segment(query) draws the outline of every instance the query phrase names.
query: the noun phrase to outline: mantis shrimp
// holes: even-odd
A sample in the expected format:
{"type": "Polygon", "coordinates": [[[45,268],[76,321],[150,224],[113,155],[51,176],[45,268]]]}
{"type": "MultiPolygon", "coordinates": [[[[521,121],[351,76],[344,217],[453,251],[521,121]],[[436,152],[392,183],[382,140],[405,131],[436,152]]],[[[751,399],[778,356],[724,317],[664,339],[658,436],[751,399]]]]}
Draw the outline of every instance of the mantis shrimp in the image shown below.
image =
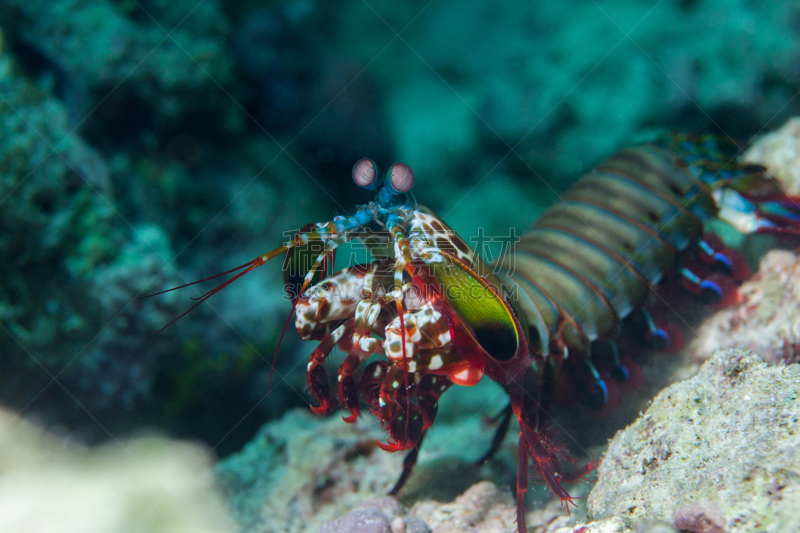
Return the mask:
{"type": "Polygon", "coordinates": [[[714,136],[669,134],[652,143],[624,149],[584,176],[524,234],[512,253],[490,265],[436,214],[418,203],[411,192],[415,175],[405,163],[394,163],[382,180],[376,163],[365,157],[354,164],[352,175],[355,185],[376,193],[374,200],[357,208],[355,215],[307,225],[276,249],[215,277],[238,273],[202,296],[189,311],[240,277],[284,253],[285,284],[293,298],[296,330],[303,339],[320,341],[308,360],[307,382],[315,413],[326,414],[341,406],[347,413],[343,420],[353,423],[365,405],[385,428],[388,440],[377,444],[386,451],[410,450],[392,494],[398,491],[410,474],[425,433],[435,422],[440,397],[452,386],[474,386],[485,376],[504,387],[510,402],[486,459],[499,448],[513,414],[520,426],[516,493],[518,528],[525,532],[524,501],[531,467],[565,505],[575,504],[565,486],[593,470],[593,461],[568,472],[562,465],[565,454],[548,435],[549,406],[564,387],[574,391],[575,401],[587,410],[613,409],[619,397],[617,389],[636,373],[630,345],[673,350],[681,343],[679,329],[650,311],[653,292],[670,285],[705,303],[729,301],[737,283],[751,274],[742,256],[705,231],[706,222],[718,218],[742,232],[800,233],[800,219],[796,205],[759,166],[738,161],[736,145],[714,136]],[[374,260],[327,275],[337,247],[353,239],[365,243],[374,260]],[[331,392],[326,361],[335,346],[347,354],[337,372],[335,393],[331,392]],[[618,343],[621,330],[631,342],[618,343]]]}

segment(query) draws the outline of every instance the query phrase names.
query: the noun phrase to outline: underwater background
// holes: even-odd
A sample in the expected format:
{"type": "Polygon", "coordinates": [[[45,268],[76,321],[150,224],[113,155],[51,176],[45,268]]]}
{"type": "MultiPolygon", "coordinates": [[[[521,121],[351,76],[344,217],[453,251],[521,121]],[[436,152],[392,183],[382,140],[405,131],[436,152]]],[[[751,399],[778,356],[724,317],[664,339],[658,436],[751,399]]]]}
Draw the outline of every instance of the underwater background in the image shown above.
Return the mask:
{"type": "MultiPolygon", "coordinates": [[[[291,326],[283,340],[268,395],[272,361],[291,303],[284,297],[279,260],[243,278],[167,328],[205,290],[192,287],[143,300],[146,295],[226,271],[278,246],[303,225],[353,213],[372,196],[354,185],[349,172],[356,159],[368,155],[384,168],[400,160],[415,170],[415,195],[463,236],[521,233],[579,176],[621,148],[670,130],[727,135],[744,141],[774,130],[800,111],[800,5],[795,1],[696,0],[422,1],[20,0],[0,0],[0,403],[10,413],[0,428],[0,439],[25,418],[81,448],[104,447],[144,433],[199,442],[213,452],[205,460],[232,458],[216,470],[237,528],[247,531],[305,530],[272,528],[244,493],[259,480],[241,481],[261,460],[237,455],[267,422],[308,403],[304,372],[312,344],[302,344],[291,326]]],[[[465,393],[439,416],[458,427],[495,414],[505,403],[490,387],[481,397],[465,393]]],[[[313,422],[294,412],[298,422],[275,427],[301,432],[313,422]]],[[[473,431],[490,443],[491,428],[473,431]]],[[[134,519],[126,532],[145,526],[134,519]]],[[[368,415],[363,424],[379,425],[368,415]]]]}

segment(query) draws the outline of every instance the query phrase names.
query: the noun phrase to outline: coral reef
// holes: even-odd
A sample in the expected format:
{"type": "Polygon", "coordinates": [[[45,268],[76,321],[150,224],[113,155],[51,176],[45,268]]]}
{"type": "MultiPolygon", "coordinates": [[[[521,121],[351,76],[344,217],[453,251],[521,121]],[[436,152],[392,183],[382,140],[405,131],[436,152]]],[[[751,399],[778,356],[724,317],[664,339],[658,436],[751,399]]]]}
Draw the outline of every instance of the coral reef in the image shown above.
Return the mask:
{"type": "Polygon", "coordinates": [[[0,128],[3,132],[3,148],[0,154],[0,234],[0,315],[3,321],[3,373],[10,380],[2,389],[3,400],[22,407],[29,406],[53,420],[82,426],[95,435],[108,436],[91,418],[99,418],[108,428],[126,427],[153,398],[154,381],[168,354],[174,349],[169,337],[152,338],[153,334],[177,312],[166,297],[156,308],[134,299],[153,283],[177,283],[173,272],[164,272],[165,259],[172,257],[170,239],[158,225],[130,226],[120,214],[110,171],[102,156],[68,126],[68,111],[62,102],[38,88],[23,76],[5,45],[0,55],[0,128]]]}
{"type": "Polygon", "coordinates": [[[785,531],[798,521],[797,512],[800,507],[800,491],[796,473],[800,467],[798,435],[800,404],[800,365],[769,365],[755,354],[746,350],[721,350],[702,366],[696,377],[669,387],[660,393],[644,415],[613,438],[598,470],[598,481],[588,499],[589,515],[597,519],[616,516],[631,524],[644,519],[687,522],[690,514],[698,515],[699,510],[689,511],[684,507],[703,506],[705,519],[695,518],[695,522],[712,522],[731,531],[785,531]],[[725,518],[721,526],[718,514],[715,505],[725,518]]]}
{"type": "MultiPolygon", "coordinates": [[[[178,136],[184,143],[168,142],[165,154],[136,144],[123,150],[116,132],[131,132],[130,116],[119,111],[120,105],[135,115],[150,116],[127,100],[149,98],[151,105],[163,105],[162,117],[145,127],[169,138],[175,130],[188,127],[185,116],[192,108],[214,104],[207,97],[213,81],[172,42],[163,48],[155,45],[167,35],[151,22],[146,28],[126,15],[121,4],[102,2],[4,3],[0,8],[0,201],[0,317],[3,329],[3,401],[30,410],[55,423],[70,425],[87,438],[97,439],[144,424],[160,423],[178,434],[199,434],[218,445],[231,427],[218,428],[218,420],[227,419],[232,405],[238,419],[253,406],[240,406],[266,378],[256,370],[269,368],[268,357],[254,357],[276,338],[279,327],[264,329],[262,323],[239,321],[236,327],[253,341],[245,347],[238,333],[223,322],[152,336],[185,308],[173,293],[148,302],[136,298],[158,288],[178,285],[201,276],[167,266],[174,257],[172,237],[187,241],[214,220],[220,225],[216,232],[207,231],[204,242],[211,248],[237,232],[250,239],[273,224],[286,229],[299,224],[293,217],[317,203],[314,191],[299,195],[293,207],[278,201],[285,193],[271,181],[253,184],[247,196],[239,194],[278,149],[246,146],[254,156],[226,171],[224,183],[209,183],[213,172],[192,165],[206,160],[195,137],[178,136]],[[47,75],[46,68],[54,68],[90,97],[82,108],[47,75]],[[214,416],[214,396],[226,387],[234,387],[221,416],[214,416]],[[187,206],[187,193],[216,198],[203,208],[187,206]],[[43,65],[31,59],[32,47],[52,60],[43,65]],[[175,356],[189,352],[198,359],[189,363],[175,356]],[[181,72],[174,64],[179,58],[193,74],[181,72]],[[93,107],[110,113],[105,124],[93,107]],[[264,206],[271,212],[257,217],[251,213],[264,206]],[[235,209],[214,218],[228,203],[235,209]],[[101,36],[114,43],[97,44],[101,36]],[[175,90],[167,98],[166,84],[175,90]],[[90,147],[87,136],[101,148],[90,147]],[[192,237],[180,237],[188,229],[192,237]]],[[[191,32],[173,36],[191,51],[227,70],[218,33],[227,27],[211,1],[196,12],[191,32]],[[201,51],[214,43],[214,55],[201,51]],[[194,38],[207,29],[208,40],[194,38]]],[[[243,297],[264,307],[261,320],[285,313],[280,286],[262,279],[264,287],[253,288],[251,280],[216,303],[222,310],[241,309],[243,297]]],[[[197,264],[215,271],[229,267],[225,254],[197,264]]],[[[263,421],[265,409],[240,428],[249,434],[263,421]]],[[[171,4],[151,7],[175,25],[171,4]]],[[[289,177],[297,171],[278,161],[271,170],[289,177]]],[[[270,407],[281,410],[298,402],[285,395],[270,407]]],[[[252,318],[255,304],[244,315],[252,318]]]]}
{"type": "Polygon", "coordinates": [[[486,481],[474,485],[452,502],[443,504],[435,501],[425,501],[416,503],[412,509],[414,513],[430,525],[432,530],[438,533],[462,531],[466,528],[474,528],[478,530],[514,531],[515,507],[509,492],[502,492],[493,483],[486,481]]]}
{"type": "Polygon", "coordinates": [[[218,87],[230,85],[231,75],[225,56],[225,40],[230,28],[216,1],[210,0],[201,3],[152,1],[144,4],[129,4],[102,0],[30,1],[10,0],[0,5],[0,21],[20,54],[30,58],[29,64],[35,69],[32,73],[42,81],[47,80],[68,108],[71,128],[87,124],[92,138],[105,143],[117,136],[129,140],[146,129],[168,131],[187,118],[187,114],[212,111],[220,117],[234,105],[218,87]]]}
{"type": "MultiPolygon", "coordinates": [[[[457,415],[451,412],[431,430],[414,474],[397,498],[385,497],[400,473],[403,454],[386,454],[376,447],[375,439],[385,439],[385,434],[372,419],[354,425],[344,423],[339,416],[323,419],[303,409],[296,409],[263,426],[255,438],[240,451],[221,461],[215,470],[237,521],[245,531],[277,532],[348,531],[347,527],[363,527],[365,532],[398,531],[444,533],[463,530],[467,526],[477,531],[514,531],[515,511],[513,487],[516,472],[515,447],[510,443],[501,450],[498,457],[482,467],[474,466],[474,460],[489,446],[492,434],[491,428],[481,426],[471,410],[463,410],[457,415]]],[[[528,525],[548,532],[576,523],[585,513],[585,509],[573,509],[571,515],[541,487],[531,486],[531,496],[538,498],[527,515],[528,525]]],[[[586,497],[588,486],[572,486],[574,495],[586,497]]],[[[444,402],[452,410],[464,402],[444,402]]]]}
{"type": "Polygon", "coordinates": [[[784,189],[787,194],[796,195],[800,194],[800,116],[789,120],[777,130],[755,140],[743,155],[743,159],[763,165],[782,183],[784,189]]]}
{"type": "Polygon", "coordinates": [[[91,299],[109,321],[81,353],[61,369],[61,380],[88,411],[98,417],[120,409],[131,413],[151,401],[157,372],[164,360],[170,357],[173,346],[172,339],[165,337],[153,337],[152,332],[159,330],[175,311],[174,297],[166,298],[155,308],[143,300],[137,299],[132,300],[132,296],[144,294],[152,280],[163,280],[167,283],[177,283],[176,276],[164,273],[163,258],[170,256],[170,240],[158,226],[135,226],[133,241],[122,246],[114,260],[96,266],[84,297],[91,299]],[[108,311],[116,312],[113,317],[106,315],[108,311]]]}
{"type": "MultiPolygon", "coordinates": [[[[29,268],[32,263],[44,263],[55,258],[64,262],[70,276],[87,276],[97,264],[115,255],[114,233],[107,226],[114,213],[108,201],[113,194],[107,168],[100,155],[80,138],[71,136],[65,109],[61,102],[38,89],[19,74],[19,68],[9,51],[4,34],[0,32],[0,95],[3,149],[0,153],[0,197],[3,201],[2,220],[3,228],[0,246],[7,272],[29,268]]],[[[3,315],[10,318],[19,311],[6,304],[3,315]]]]}
{"type": "MultiPolygon", "coordinates": [[[[587,524],[578,524],[574,526],[570,526],[557,529],[554,533],[632,533],[631,529],[624,526],[623,522],[617,518],[611,518],[587,524]]],[[[660,533],[660,530],[656,528],[649,528],[645,531],[649,533],[660,533]]],[[[669,528],[663,532],[673,533],[673,529],[669,528]]]]}
{"type": "Polygon", "coordinates": [[[676,528],[682,531],[688,531],[698,533],[725,533],[726,529],[726,520],[718,506],[715,504],[705,506],[695,505],[682,507],[676,514],[674,523],[676,528]]]}
{"type": "Polygon", "coordinates": [[[0,47],[0,128],[3,132],[3,147],[0,153],[0,196],[3,208],[0,213],[0,316],[3,320],[4,350],[2,363],[4,374],[15,378],[18,384],[3,388],[3,397],[16,396],[16,401],[30,401],[52,375],[59,373],[64,367],[106,323],[112,311],[85,295],[91,285],[91,276],[99,266],[116,258],[123,233],[114,223],[113,191],[107,167],[100,156],[79,137],[70,135],[66,111],[61,102],[41,91],[20,75],[16,64],[4,43],[0,47]]]}
{"type": "Polygon", "coordinates": [[[97,448],[87,448],[63,436],[48,432],[4,408],[0,409],[0,530],[36,533],[79,531],[86,533],[125,533],[136,530],[160,533],[233,533],[229,515],[212,474],[209,451],[202,446],[153,436],[113,442],[97,448]]]}
{"type": "Polygon", "coordinates": [[[738,288],[738,301],[735,305],[719,311],[707,319],[697,329],[696,336],[687,349],[687,354],[696,361],[706,361],[717,349],[738,347],[751,349],[770,362],[784,361],[791,363],[800,360],[800,272],[800,259],[796,253],[779,250],[774,250],[767,253],[761,261],[758,272],[738,288]]]}
{"type": "MultiPolygon", "coordinates": [[[[425,500],[415,503],[411,509],[411,513],[425,521],[431,528],[432,533],[454,533],[467,530],[479,532],[488,532],[492,531],[512,533],[516,531],[516,508],[512,491],[496,486],[493,482],[485,481],[474,485],[450,502],[441,502],[433,500],[425,500]]],[[[553,502],[549,504],[539,505],[525,515],[529,530],[549,533],[575,523],[576,517],[568,516],[559,503],[553,502]]]]}
{"type": "Polygon", "coordinates": [[[324,420],[306,410],[291,410],[278,420],[266,424],[242,450],[219,463],[215,469],[239,524],[247,530],[298,532],[315,531],[323,521],[333,519],[371,499],[385,495],[391,487],[394,477],[400,470],[402,456],[376,452],[375,439],[382,437],[380,428],[373,424],[347,425],[338,417],[324,420]]]}
{"type": "MultiPolygon", "coordinates": [[[[654,6],[617,0],[522,3],[510,0],[490,3],[284,0],[269,3],[178,0],[5,0],[0,7],[0,401],[95,442],[156,425],[173,434],[202,438],[223,456],[235,452],[269,418],[306,402],[304,367],[310,350],[291,331],[286,335],[269,396],[271,359],[291,304],[282,296],[280,265],[271,265],[237,282],[181,322],[153,336],[205,291],[198,286],[144,301],[135,297],[222,272],[270,249],[304,224],[346,214],[370,197],[350,184],[349,165],[364,154],[385,165],[399,159],[411,165],[419,180],[414,193],[464,235],[521,233],[572,179],[616,149],[664,129],[725,133],[744,139],[799,111],[797,52],[800,42],[797,2],[782,0],[758,7],[738,0],[666,0],[654,6]]],[[[472,464],[491,441],[493,415],[503,408],[503,393],[491,388],[450,391],[421,453],[418,469],[398,500],[379,499],[396,479],[401,458],[376,451],[373,440],[382,436],[372,417],[355,427],[293,411],[263,427],[252,442],[215,468],[240,527],[258,530],[392,531],[513,530],[514,443],[508,438],[494,462],[479,468],[472,464]]],[[[771,360],[794,361],[797,347],[796,257],[773,251],[754,278],[740,288],[741,302],[706,321],[689,362],[658,356],[644,368],[645,381],[612,419],[594,420],[585,413],[566,412],[560,423],[588,453],[635,416],[658,389],[689,374],[719,346],[747,345],[771,360]]],[[[759,142],[746,156],[765,165],[797,193],[797,121],[759,142]]],[[[585,526],[580,511],[567,518],[556,506],[537,500],[527,514],[531,530],[626,531],[616,518],[585,526]]],[[[667,522],[696,529],[720,523],[710,502],[686,502],[667,522]]],[[[78,472],[75,485],[90,492],[103,484],[78,472]]],[[[81,467],[95,461],[83,450],[63,460],[81,467]]],[[[731,521],[730,506],[718,504],[724,518],[731,521]]],[[[745,242],[754,250],[774,243],[745,242]]]]}
{"type": "Polygon", "coordinates": [[[389,497],[383,497],[365,502],[362,506],[350,512],[342,518],[323,523],[319,530],[322,533],[430,533],[430,529],[425,522],[414,516],[404,515],[403,509],[396,499],[389,497]]]}

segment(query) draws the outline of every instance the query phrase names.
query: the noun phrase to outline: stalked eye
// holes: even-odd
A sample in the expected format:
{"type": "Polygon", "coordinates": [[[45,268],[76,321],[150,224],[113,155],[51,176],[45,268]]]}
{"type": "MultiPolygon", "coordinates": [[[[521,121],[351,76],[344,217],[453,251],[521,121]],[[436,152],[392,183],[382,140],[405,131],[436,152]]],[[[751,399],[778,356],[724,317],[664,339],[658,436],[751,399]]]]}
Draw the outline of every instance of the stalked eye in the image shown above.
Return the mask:
{"type": "Polygon", "coordinates": [[[410,167],[402,163],[394,163],[390,168],[386,175],[385,182],[386,187],[392,192],[401,194],[409,191],[412,189],[414,182],[414,175],[410,167]]]}
{"type": "Polygon", "coordinates": [[[358,160],[354,165],[352,171],[352,178],[357,185],[368,190],[373,190],[380,185],[380,180],[376,179],[378,175],[378,168],[374,161],[366,157],[358,160]]]}

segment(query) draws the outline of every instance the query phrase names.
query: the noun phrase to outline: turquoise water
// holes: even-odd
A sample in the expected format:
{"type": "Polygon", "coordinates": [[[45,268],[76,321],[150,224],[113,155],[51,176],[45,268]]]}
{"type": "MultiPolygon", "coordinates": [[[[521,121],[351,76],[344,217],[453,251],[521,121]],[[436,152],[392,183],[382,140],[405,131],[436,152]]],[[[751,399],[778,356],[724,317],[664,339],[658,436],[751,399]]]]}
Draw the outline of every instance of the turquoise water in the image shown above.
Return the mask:
{"type": "Polygon", "coordinates": [[[158,330],[192,305],[193,288],[142,301],[141,296],[219,273],[272,249],[305,224],[351,213],[371,196],[353,186],[349,170],[358,157],[369,156],[385,168],[400,160],[415,170],[417,199],[437,212],[462,235],[507,235],[510,226],[523,231],[574,179],[620,148],[669,129],[722,134],[746,141],[800,112],[800,9],[790,0],[758,4],[732,0],[472,2],[434,1],[255,2],[3,0],[0,4],[0,393],[2,403],[93,443],[155,427],[170,435],[201,439],[223,456],[239,449],[264,422],[292,406],[307,405],[304,370],[310,347],[289,330],[281,347],[270,397],[266,398],[272,358],[291,303],[282,298],[280,264],[269,265],[247,276],[165,330],[158,330]]]}

